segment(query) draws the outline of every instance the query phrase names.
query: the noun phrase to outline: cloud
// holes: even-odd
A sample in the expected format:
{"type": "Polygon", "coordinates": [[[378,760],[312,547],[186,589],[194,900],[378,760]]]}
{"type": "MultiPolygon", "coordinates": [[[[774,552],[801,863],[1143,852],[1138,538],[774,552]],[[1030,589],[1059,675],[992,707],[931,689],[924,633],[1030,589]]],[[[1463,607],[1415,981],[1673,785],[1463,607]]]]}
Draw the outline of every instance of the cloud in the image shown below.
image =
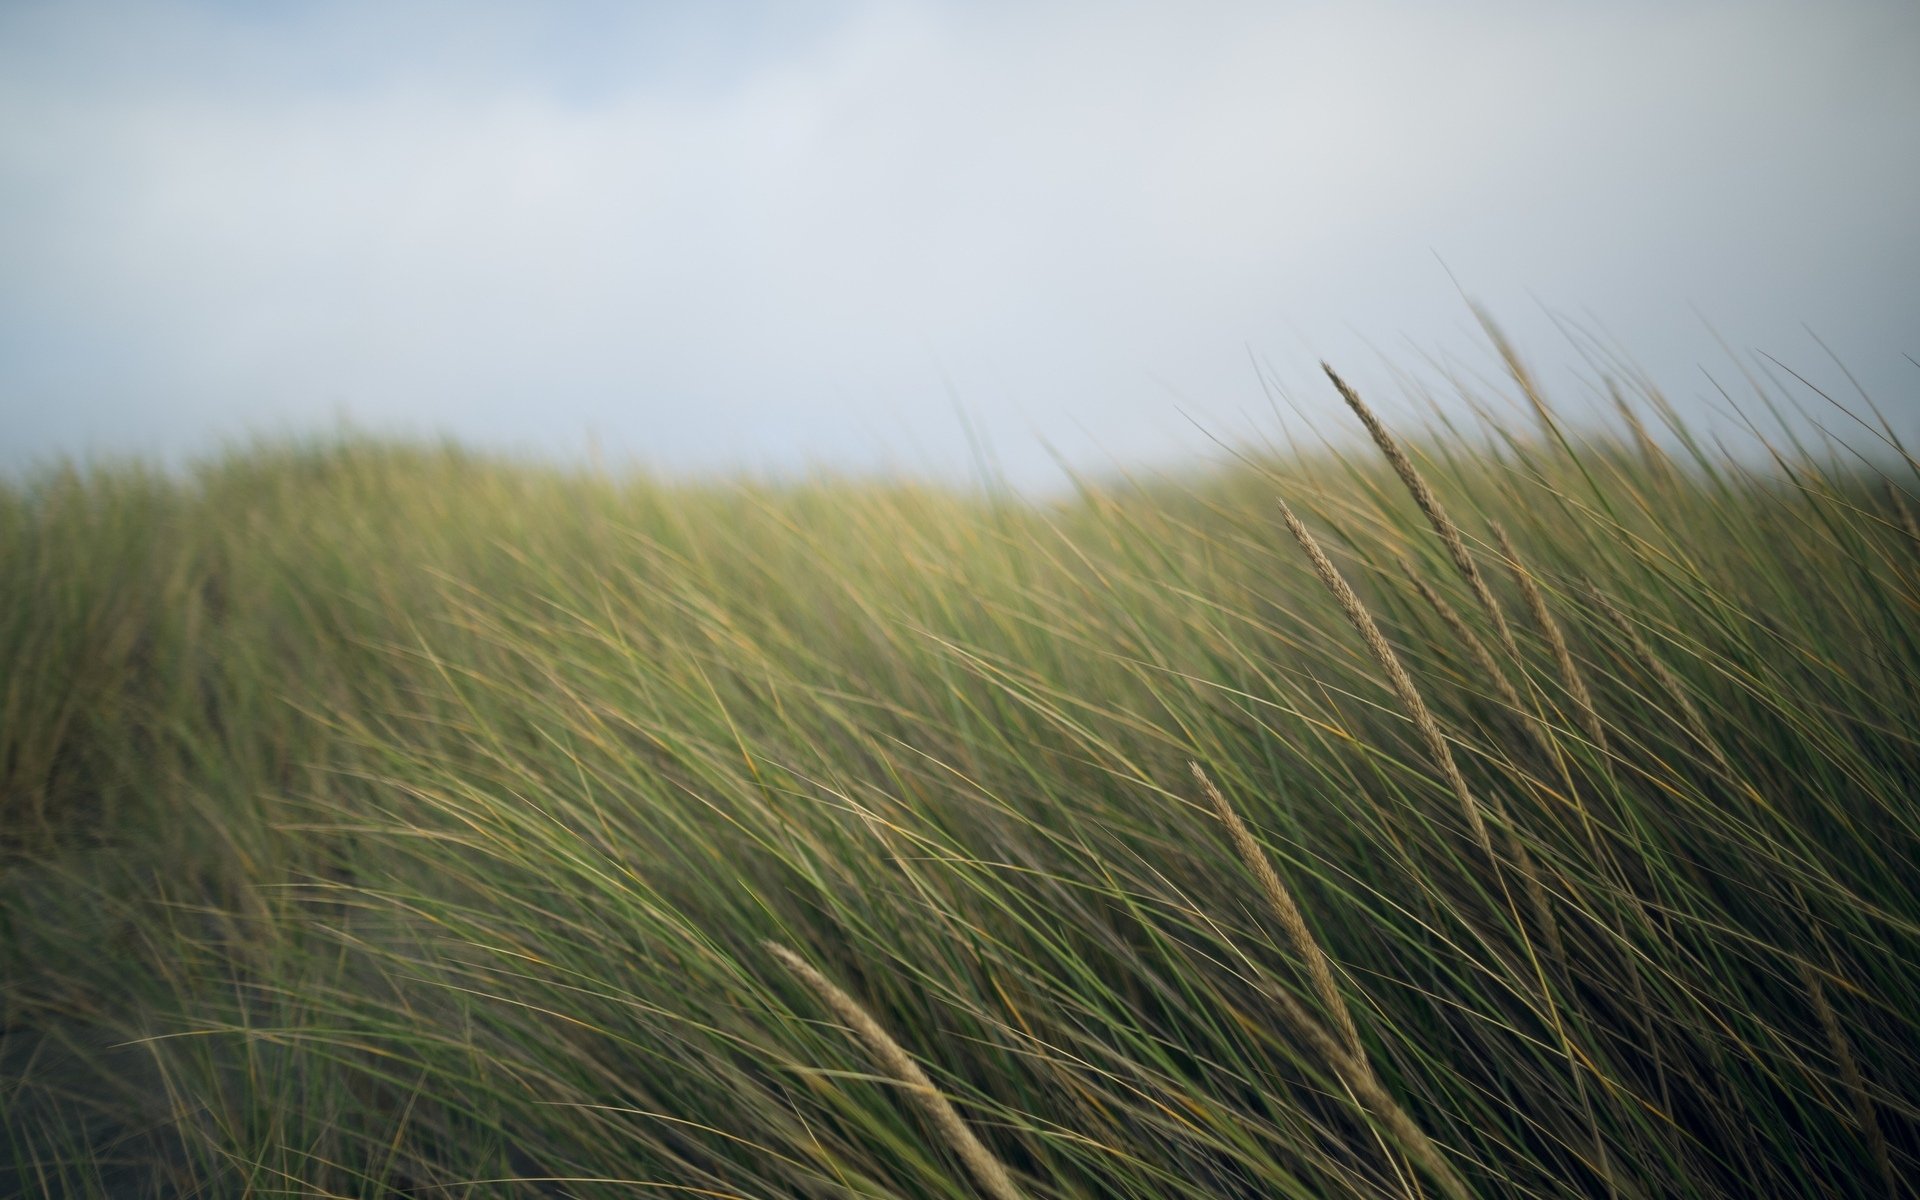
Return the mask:
{"type": "Polygon", "coordinates": [[[951,388],[1024,478],[1046,477],[1042,435],[1078,458],[1154,456],[1201,444],[1182,412],[1227,426],[1260,398],[1245,348],[1308,367],[1314,354],[1361,355],[1361,334],[1471,354],[1466,315],[1435,253],[1539,344],[1550,330],[1528,296],[1595,309],[1655,366],[1683,372],[1712,348],[1687,306],[1696,304],[1744,339],[1794,338],[1809,319],[1912,395],[1912,379],[1878,369],[1916,347],[1920,254],[1907,219],[1920,199],[1920,23],[1900,8],[1726,4],[1596,6],[903,4],[674,9],[500,4],[224,6],[201,4],[17,5],[0,22],[0,401],[20,456],[86,448],[191,450],[246,428],[305,429],[343,409],[363,422],[567,452],[587,437],[671,469],[877,463],[894,450],[937,472],[966,469],[951,388]]]}

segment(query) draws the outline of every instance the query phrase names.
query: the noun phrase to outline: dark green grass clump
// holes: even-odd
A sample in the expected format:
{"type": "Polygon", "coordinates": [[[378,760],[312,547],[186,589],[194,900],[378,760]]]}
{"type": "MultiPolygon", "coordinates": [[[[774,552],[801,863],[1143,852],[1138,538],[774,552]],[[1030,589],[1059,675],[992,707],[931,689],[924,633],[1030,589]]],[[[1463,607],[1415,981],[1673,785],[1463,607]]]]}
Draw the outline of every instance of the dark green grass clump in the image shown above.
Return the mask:
{"type": "Polygon", "coordinates": [[[899,485],[663,486],[361,443],[235,456],[183,481],[129,470],[45,474],[0,496],[0,1193],[64,1195],[1173,1197],[1898,1195],[1920,1167],[1920,541],[1910,464],[1851,466],[1796,450],[1760,469],[1668,437],[1574,438],[1516,370],[1540,432],[1495,431],[1486,448],[1403,442],[1346,393],[1380,452],[1258,462],[1184,487],[1085,487],[1071,503],[1023,503],[899,485]]]}

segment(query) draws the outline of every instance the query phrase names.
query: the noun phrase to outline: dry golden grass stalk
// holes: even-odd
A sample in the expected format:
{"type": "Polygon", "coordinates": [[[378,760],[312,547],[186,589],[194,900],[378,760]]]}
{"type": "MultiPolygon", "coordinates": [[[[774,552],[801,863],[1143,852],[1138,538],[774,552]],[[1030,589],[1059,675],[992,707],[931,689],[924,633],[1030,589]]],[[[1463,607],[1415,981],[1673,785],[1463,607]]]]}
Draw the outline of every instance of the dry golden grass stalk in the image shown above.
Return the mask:
{"type": "Polygon", "coordinates": [[[1558,426],[1530,371],[1502,330],[1487,311],[1476,303],[1470,303],[1469,307],[1532,408],[1544,433],[1557,439],[1559,435],[1558,426]]]}
{"type": "Polygon", "coordinates": [[[1890,1198],[1900,1195],[1899,1183],[1891,1162],[1890,1153],[1857,1062],[1852,1052],[1850,1043],[1833,1010],[1817,974],[1804,963],[1800,969],[1804,984],[1855,1106],[1855,1118],[1874,1158],[1890,1198]]]}
{"type": "MultiPolygon", "coordinates": [[[[1475,839],[1497,875],[1499,867],[1487,824],[1435,720],[1409,676],[1363,604],[1313,536],[1281,498],[1277,500],[1284,522],[1308,556],[1326,588],[1332,593],[1386,674],[1459,800],[1475,839]]],[[[1531,856],[1510,826],[1507,831],[1531,910],[1546,937],[1557,968],[1565,974],[1565,954],[1560,932],[1531,856]]],[[[1543,978],[1540,995],[1549,1019],[1564,1043],[1568,1041],[1543,978]]],[[[1596,1133],[1596,1144],[1611,1193],[1613,1180],[1596,1133]]],[[[1584,1081],[1578,1083],[1584,1099],[1584,1081]]]]}
{"type": "Polygon", "coordinates": [[[1589,581],[1586,591],[1589,597],[1607,619],[1628,642],[1642,666],[1656,681],[1682,715],[1695,739],[1714,759],[1723,770],[1731,771],[1731,766],[1717,741],[1710,734],[1702,716],[1688,694],[1684,684],[1656,654],[1634,624],[1604,592],[1589,581]]]}
{"type": "Polygon", "coordinates": [[[1337,988],[1328,959],[1312,933],[1292,896],[1236,811],[1195,761],[1189,767],[1225,827],[1238,855],[1257,880],[1269,904],[1305,964],[1310,981],[1322,1005],[1338,1027],[1348,1054],[1363,1069],[1367,1069],[1367,1058],[1351,1013],[1337,988]]]}
{"type": "Polygon", "coordinates": [[[1366,1109],[1370,1111],[1407,1155],[1423,1169],[1443,1193],[1454,1200],[1470,1200],[1472,1193],[1455,1168],[1446,1160],[1426,1134],[1387,1091],[1364,1061],[1357,1060],[1284,989],[1271,985],[1264,990],[1281,1008],[1315,1053],[1323,1057],[1366,1109]]]}
{"type": "Polygon", "coordinates": [[[1459,527],[1448,514],[1404,450],[1371,409],[1328,363],[1322,362],[1323,369],[1342,397],[1363,423],[1376,445],[1388,460],[1441,540],[1457,570],[1473,592],[1476,599],[1493,623],[1504,647],[1517,659],[1518,650],[1504,615],[1467,548],[1459,527]]]}
{"type": "Polygon", "coordinates": [[[771,940],[763,942],[764,948],[820,997],[827,1007],[856,1034],[885,1072],[903,1085],[944,1140],[953,1148],[986,1194],[996,1200],[1024,1200],[1024,1196],[1007,1169],[964,1123],[950,1102],[912,1058],[860,1004],[792,949],[771,940]]]}
{"type": "Polygon", "coordinates": [[[1411,563],[1402,559],[1401,566],[1410,583],[1447,626],[1456,639],[1465,645],[1482,671],[1491,679],[1505,704],[1523,718],[1523,723],[1531,738],[1549,761],[1557,761],[1557,754],[1549,738],[1540,725],[1537,715],[1524,704],[1518,692],[1485,645],[1460,616],[1432,586],[1419,576],[1411,563]]]}
{"type": "MultiPolygon", "coordinates": [[[[1461,532],[1401,446],[1362,398],[1323,360],[1322,368],[1350,408],[1355,412],[1435,530],[1459,572],[1494,625],[1504,647],[1517,662],[1521,655],[1501,609],[1468,551],[1461,532]]],[[[1403,561],[1404,573],[1470,651],[1512,709],[1525,716],[1528,733],[1549,761],[1560,762],[1559,754],[1534,711],[1527,706],[1485,646],[1454,609],[1403,561]]],[[[1523,872],[1531,907],[1559,958],[1564,959],[1557,926],[1530,855],[1522,841],[1509,829],[1508,844],[1523,872]]],[[[1471,823],[1478,814],[1435,726],[1429,739],[1469,813],[1471,823]]],[[[1403,670],[1394,682],[1418,723],[1425,707],[1403,670]]],[[[1342,603],[1364,636],[1375,627],[1348,588],[1342,603]]],[[[1398,664],[1386,665],[1393,653],[1375,629],[1369,645],[1393,678],[1398,664]]],[[[1338,597],[1342,593],[1329,578],[1333,566],[1321,554],[1315,565],[1338,597]]],[[[1490,859],[1493,854],[1482,825],[1474,826],[1490,859]]],[[[1288,512],[1289,525],[1306,546],[1307,540],[1288,512]]]]}
{"type": "Polygon", "coordinates": [[[1920,522],[1917,522],[1911,507],[1904,500],[1899,489],[1889,482],[1885,487],[1890,503],[1900,516],[1904,530],[1916,549],[1920,549],[1920,522]]]}
{"type": "Polygon", "coordinates": [[[1643,462],[1659,484],[1672,483],[1672,469],[1667,456],[1652,438],[1639,414],[1627,401],[1613,378],[1609,376],[1604,383],[1616,410],[1632,432],[1643,462]]]}
{"type": "Polygon", "coordinates": [[[1492,529],[1533,619],[1547,638],[1567,689],[1574,701],[1582,725],[1595,746],[1604,754],[1608,748],[1608,741],[1582,674],[1574,660],[1559,624],[1553,617],[1538,586],[1520,558],[1504,528],[1495,522],[1492,529]]]}
{"type": "MultiPolygon", "coordinates": [[[[1549,762],[1559,762],[1557,750],[1536,715],[1524,706],[1516,690],[1485,647],[1455,610],[1403,560],[1401,565],[1409,580],[1427,603],[1434,609],[1456,637],[1466,644],[1480,667],[1492,678],[1504,701],[1524,717],[1523,725],[1549,762]]],[[[1547,938],[1556,962],[1565,963],[1565,954],[1561,936],[1532,856],[1525,843],[1509,825],[1506,840],[1509,852],[1520,871],[1527,890],[1530,907],[1547,938]]],[[[1493,806],[1497,815],[1505,816],[1504,810],[1496,800],[1493,806]]]]}
{"type": "Polygon", "coordinates": [[[1286,526],[1305,551],[1317,574],[1342,608],[1385,673],[1459,801],[1471,832],[1490,861],[1497,862],[1484,818],[1434,718],[1411,679],[1362,602],[1302,522],[1281,498],[1277,503],[1286,526]]]}
{"type": "MultiPolygon", "coordinates": [[[[1336,987],[1329,960],[1304,920],[1299,907],[1239,815],[1197,763],[1190,761],[1189,767],[1226,828],[1239,856],[1261,885],[1269,903],[1307,967],[1309,977],[1323,1007],[1331,1014],[1345,1043],[1345,1059],[1333,1058],[1329,1063],[1353,1088],[1352,1075],[1363,1074],[1377,1087],[1368,1054],[1362,1044],[1351,1011],[1336,987]]],[[[1409,1196],[1418,1196],[1418,1189],[1408,1182],[1409,1196]]],[[[1379,1107],[1374,1100],[1368,1099],[1369,1107],[1379,1107]]],[[[1404,1136],[1403,1131],[1396,1129],[1396,1136],[1404,1136]]]]}

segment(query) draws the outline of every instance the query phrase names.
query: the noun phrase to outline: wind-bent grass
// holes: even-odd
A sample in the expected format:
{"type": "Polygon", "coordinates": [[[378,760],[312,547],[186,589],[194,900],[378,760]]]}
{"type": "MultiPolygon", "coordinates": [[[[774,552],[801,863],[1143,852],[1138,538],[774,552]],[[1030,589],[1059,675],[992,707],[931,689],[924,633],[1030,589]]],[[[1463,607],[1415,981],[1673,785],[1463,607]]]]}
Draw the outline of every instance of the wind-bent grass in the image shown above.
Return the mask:
{"type": "Polygon", "coordinates": [[[1022,1200],[1023,1194],[1003,1164],[988,1151],[910,1056],[863,1007],[793,950],[772,941],[765,943],[766,950],[819,996],[834,1013],[853,1030],[869,1052],[921,1107],[932,1126],[965,1164],[984,1192],[995,1200],[1022,1200]]]}
{"type": "Polygon", "coordinates": [[[665,486],[359,442],[238,454],[179,481],[133,469],[45,473],[0,493],[0,1194],[903,1197],[1711,1196],[1900,1194],[1920,1163],[1920,804],[1920,555],[1910,470],[1788,452],[1762,471],[1689,440],[1653,394],[1618,396],[1627,426],[1581,440],[1503,345],[1538,431],[1493,428],[1488,448],[1395,437],[1350,387],[1333,380],[1385,458],[1269,459],[1182,486],[1085,486],[1072,502],[1028,503],[920,487],[854,484],[665,486]]]}

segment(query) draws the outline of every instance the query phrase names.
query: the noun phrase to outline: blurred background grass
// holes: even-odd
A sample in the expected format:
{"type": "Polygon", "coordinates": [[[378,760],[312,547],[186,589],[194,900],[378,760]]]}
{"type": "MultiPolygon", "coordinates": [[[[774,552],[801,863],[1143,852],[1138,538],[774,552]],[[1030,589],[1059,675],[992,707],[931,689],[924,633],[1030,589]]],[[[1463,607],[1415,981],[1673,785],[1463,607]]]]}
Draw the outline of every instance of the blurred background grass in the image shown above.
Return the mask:
{"type": "Polygon", "coordinates": [[[0,492],[1,1189],[31,1195],[466,1195],[973,1196],[976,1175],[823,997],[761,945],[787,944],[897,1038],[1021,1189],[1035,1196],[1701,1196],[1898,1194],[1920,1153],[1915,788],[1920,775],[1920,543],[1911,459],[1789,443],[1759,466],[1691,440],[1643,388],[1613,431],[1570,433],[1551,416],[1413,443],[1412,463],[1457,522],[1489,609],[1386,460],[1333,449],[1154,483],[1091,481],[1057,501],[887,483],[663,484],[357,439],[237,452],[181,478],[132,467],[45,470],[0,492]],[[1277,496],[1299,514],[1383,634],[1458,765],[1466,804],[1388,674],[1280,520],[1277,496]],[[1197,762],[1248,825],[1332,968],[1331,998],[1188,769],[1197,762]],[[1360,1054],[1330,1057],[1322,1033],[1347,1021],[1360,1054]]]}

